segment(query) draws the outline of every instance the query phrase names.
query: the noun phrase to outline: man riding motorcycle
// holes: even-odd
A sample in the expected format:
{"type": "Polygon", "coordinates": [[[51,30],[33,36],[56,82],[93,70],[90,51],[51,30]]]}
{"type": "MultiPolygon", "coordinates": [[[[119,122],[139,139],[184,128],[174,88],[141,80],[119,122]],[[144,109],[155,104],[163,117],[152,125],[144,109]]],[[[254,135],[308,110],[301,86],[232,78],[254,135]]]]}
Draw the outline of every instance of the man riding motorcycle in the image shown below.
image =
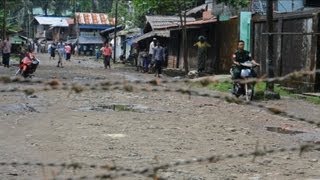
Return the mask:
{"type": "Polygon", "coordinates": [[[35,57],[32,50],[29,49],[25,56],[21,61],[20,66],[19,64],[19,69],[17,73],[17,74],[21,74],[22,76],[26,78],[27,77],[31,77],[31,74],[34,73],[39,63],[39,62],[35,57]]]}
{"type": "MultiPolygon", "coordinates": [[[[233,80],[240,79],[240,74],[242,69],[247,68],[245,67],[240,64],[249,61],[251,61],[253,65],[259,66],[261,65],[254,60],[253,60],[249,51],[244,50],[244,48],[245,44],[243,40],[239,40],[241,41],[238,41],[238,47],[236,52],[234,53],[232,57],[233,63],[234,64],[231,70],[232,78],[233,80]]],[[[256,77],[257,76],[255,72],[253,70],[252,73],[252,77],[256,77]]],[[[234,84],[232,92],[234,94],[238,92],[235,92],[235,84],[234,84]]]]}

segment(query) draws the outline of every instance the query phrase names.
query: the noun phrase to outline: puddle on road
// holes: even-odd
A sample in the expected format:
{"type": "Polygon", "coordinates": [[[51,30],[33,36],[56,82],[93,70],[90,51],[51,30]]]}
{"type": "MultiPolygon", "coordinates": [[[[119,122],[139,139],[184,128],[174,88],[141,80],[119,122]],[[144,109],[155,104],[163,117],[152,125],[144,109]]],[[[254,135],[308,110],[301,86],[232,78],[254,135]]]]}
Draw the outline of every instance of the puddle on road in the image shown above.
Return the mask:
{"type": "Polygon", "coordinates": [[[294,138],[299,140],[301,142],[310,144],[314,144],[319,145],[320,143],[320,131],[316,130],[307,131],[303,131],[298,129],[287,128],[283,127],[266,127],[266,130],[272,132],[283,134],[290,135],[294,136],[294,138]]]}
{"type": "MultiPolygon", "coordinates": [[[[135,112],[139,112],[139,109],[136,109],[134,105],[124,105],[118,104],[115,104],[111,105],[100,105],[96,107],[99,109],[103,108],[101,109],[111,110],[119,112],[124,111],[135,112]]],[[[92,109],[93,110],[95,110],[94,106],[92,109]]]]}
{"type": "Polygon", "coordinates": [[[281,134],[286,134],[293,135],[305,133],[307,132],[291,129],[289,129],[281,127],[266,127],[266,130],[272,132],[280,133],[281,134]]]}
{"type": "Polygon", "coordinates": [[[107,111],[124,112],[135,112],[142,113],[151,112],[155,112],[152,109],[141,105],[123,104],[112,104],[110,105],[100,105],[87,107],[83,107],[78,110],[83,111],[94,111],[103,112],[107,111]]]}
{"type": "Polygon", "coordinates": [[[28,104],[16,103],[18,104],[10,104],[4,105],[0,105],[0,112],[8,113],[12,113],[29,112],[38,112],[35,108],[28,104]]]}
{"type": "Polygon", "coordinates": [[[173,113],[173,111],[172,110],[158,109],[153,109],[149,107],[137,104],[109,104],[103,105],[105,104],[98,104],[100,105],[87,106],[83,106],[73,110],[78,111],[89,112],[87,111],[104,112],[110,111],[119,112],[127,112],[146,113],[153,113],[157,112],[164,113],[173,113]]]}

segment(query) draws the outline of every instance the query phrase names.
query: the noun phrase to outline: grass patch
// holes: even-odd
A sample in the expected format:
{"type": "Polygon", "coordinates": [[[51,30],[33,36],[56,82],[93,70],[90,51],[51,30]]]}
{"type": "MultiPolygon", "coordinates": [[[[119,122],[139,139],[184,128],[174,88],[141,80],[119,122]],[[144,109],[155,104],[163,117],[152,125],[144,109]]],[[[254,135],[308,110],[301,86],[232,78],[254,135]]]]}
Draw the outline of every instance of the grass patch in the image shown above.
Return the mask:
{"type": "Polygon", "coordinates": [[[320,105],[320,97],[318,97],[308,96],[308,98],[307,96],[305,100],[314,104],[320,105]]]}
{"type": "Polygon", "coordinates": [[[229,82],[225,81],[224,82],[210,83],[207,87],[209,88],[207,89],[219,91],[222,92],[229,92],[231,90],[232,86],[233,85],[229,82]]]}
{"type": "MultiPolygon", "coordinates": [[[[204,87],[208,89],[211,90],[213,90],[221,92],[225,92],[230,93],[230,91],[232,88],[232,83],[229,81],[222,81],[224,82],[219,82],[211,83],[207,84],[204,86],[199,82],[192,83],[191,86],[192,87],[197,87],[199,88],[204,87]]],[[[293,92],[290,91],[286,89],[278,84],[275,84],[274,89],[275,92],[280,94],[281,97],[287,97],[300,98],[301,100],[301,96],[299,96],[293,92]]],[[[257,100],[264,100],[264,92],[266,88],[266,83],[264,82],[260,82],[255,85],[255,95],[254,99],[257,100]]],[[[302,98],[308,102],[315,104],[320,105],[320,99],[319,97],[307,96],[304,98],[302,98]]]]}

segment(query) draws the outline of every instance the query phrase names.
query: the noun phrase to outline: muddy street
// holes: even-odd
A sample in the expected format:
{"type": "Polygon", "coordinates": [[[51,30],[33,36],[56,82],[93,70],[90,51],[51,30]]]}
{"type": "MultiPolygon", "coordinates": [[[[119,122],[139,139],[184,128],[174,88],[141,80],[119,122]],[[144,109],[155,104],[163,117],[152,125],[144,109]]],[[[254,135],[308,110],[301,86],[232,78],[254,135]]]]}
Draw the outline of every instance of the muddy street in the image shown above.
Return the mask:
{"type": "MultiPolygon", "coordinates": [[[[320,130],[313,125],[273,114],[257,107],[230,103],[222,99],[186,95],[182,93],[161,91],[147,92],[138,90],[142,88],[148,89],[154,86],[146,84],[133,84],[137,89],[126,91],[119,89],[100,89],[88,88],[81,93],[77,93],[71,90],[56,89],[40,90],[49,85],[44,83],[19,82],[15,83],[0,83],[0,162],[60,163],[80,163],[100,165],[106,164],[138,170],[171,162],[215,155],[234,154],[253,152],[257,148],[261,150],[295,147],[305,143],[320,143],[320,130]],[[37,90],[31,95],[15,91],[8,92],[9,89],[31,88],[37,90]]],[[[254,158],[248,157],[232,158],[210,163],[194,163],[187,165],[160,169],[157,175],[165,179],[209,180],[216,179],[320,179],[320,153],[317,149],[298,156],[300,151],[288,152],[281,152],[254,158]]],[[[47,54],[39,54],[41,63],[32,81],[49,82],[53,80],[69,85],[76,84],[80,86],[92,85],[107,81],[124,83],[136,80],[147,81],[155,77],[151,74],[144,74],[136,72],[134,68],[118,64],[112,65],[112,69],[104,69],[102,62],[97,62],[92,59],[80,57],[73,58],[70,62],[64,62],[64,68],[56,68],[57,60],[50,60],[47,54]]],[[[77,178],[83,176],[87,179],[95,179],[95,175],[109,173],[116,175],[121,174],[114,171],[86,167],[78,169],[56,167],[22,166],[0,165],[0,179],[65,179],[69,177],[77,178]]],[[[284,98],[278,101],[258,102],[264,105],[280,109],[297,117],[319,122],[320,112],[320,106],[311,104],[304,101],[290,98],[284,98]]],[[[160,83],[158,89],[188,88],[188,84],[180,83],[160,83]]],[[[13,76],[16,70],[16,66],[8,69],[1,66],[0,71],[1,76],[13,76]]],[[[117,179],[150,179],[143,175],[131,174],[117,179]]],[[[210,93],[222,96],[229,94],[209,91],[210,93]]],[[[161,79],[169,80],[173,78],[165,76],[161,79]]]]}

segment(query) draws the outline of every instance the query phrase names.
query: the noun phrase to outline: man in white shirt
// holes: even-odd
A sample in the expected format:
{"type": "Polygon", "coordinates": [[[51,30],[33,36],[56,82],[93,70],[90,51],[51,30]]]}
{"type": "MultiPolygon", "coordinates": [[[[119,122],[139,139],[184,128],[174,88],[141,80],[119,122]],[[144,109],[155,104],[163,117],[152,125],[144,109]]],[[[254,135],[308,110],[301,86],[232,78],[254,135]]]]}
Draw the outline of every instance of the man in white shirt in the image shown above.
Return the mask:
{"type": "Polygon", "coordinates": [[[154,40],[150,43],[149,48],[149,55],[148,62],[146,64],[146,68],[147,72],[149,69],[149,65],[152,61],[153,55],[154,54],[154,50],[156,46],[157,39],[155,38],[152,39],[154,40]]]}

